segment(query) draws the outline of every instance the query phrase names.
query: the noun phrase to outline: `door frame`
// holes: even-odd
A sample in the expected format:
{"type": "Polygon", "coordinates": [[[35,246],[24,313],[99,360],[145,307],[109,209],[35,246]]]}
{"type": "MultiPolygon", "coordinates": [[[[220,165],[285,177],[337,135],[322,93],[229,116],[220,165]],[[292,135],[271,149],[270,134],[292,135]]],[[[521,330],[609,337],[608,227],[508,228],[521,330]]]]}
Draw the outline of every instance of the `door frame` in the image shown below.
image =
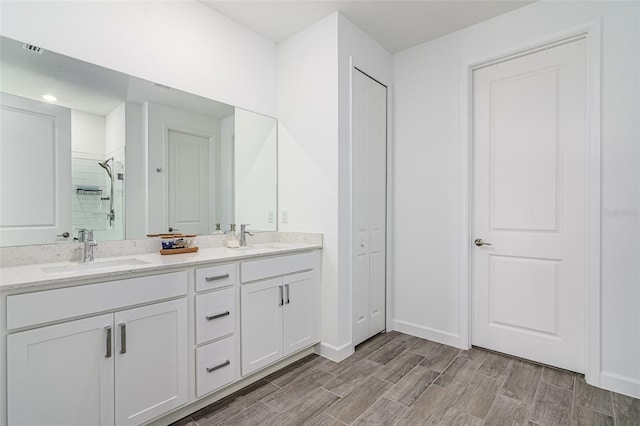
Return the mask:
{"type": "Polygon", "coordinates": [[[595,386],[600,386],[601,358],[600,354],[601,340],[600,332],[601,314],[600,302],[601,260],[601,83],[601,21],[597,20],[586,24],[510,50],[500,52],[494,56],[461,64],[460,116],[459,177],[460,184],[459,225],[459,300],[460,344],[465,348],[471,348],[472,292],[472,253],[473,183],[472,80],[472,75],[474,70],[575,40],[585,38],[586,42],[587,74],[587,126],[586,133],[588,138],[586,155],[587,169],[585,180],[587,191],[586,229],[585,314],[586,318],[585,335],[585,374],[587,382],[595,386]]]}

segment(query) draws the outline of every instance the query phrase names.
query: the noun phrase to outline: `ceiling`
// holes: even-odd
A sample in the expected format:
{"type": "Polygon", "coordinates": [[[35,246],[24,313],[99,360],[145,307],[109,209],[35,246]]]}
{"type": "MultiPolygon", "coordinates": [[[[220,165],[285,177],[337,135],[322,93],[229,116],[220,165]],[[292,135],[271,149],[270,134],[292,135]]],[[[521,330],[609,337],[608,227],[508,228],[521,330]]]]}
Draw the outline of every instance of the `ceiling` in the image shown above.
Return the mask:
{"type": "Polygon", "coordinates": [[[312,24],[337,11],[392,53],[398,52],[513,10],[531,3],[536,0],[353,0],[349,1],[301,0],[272,1],[267,0],[201,0],[201,2],[277,44],[312,24]]]}

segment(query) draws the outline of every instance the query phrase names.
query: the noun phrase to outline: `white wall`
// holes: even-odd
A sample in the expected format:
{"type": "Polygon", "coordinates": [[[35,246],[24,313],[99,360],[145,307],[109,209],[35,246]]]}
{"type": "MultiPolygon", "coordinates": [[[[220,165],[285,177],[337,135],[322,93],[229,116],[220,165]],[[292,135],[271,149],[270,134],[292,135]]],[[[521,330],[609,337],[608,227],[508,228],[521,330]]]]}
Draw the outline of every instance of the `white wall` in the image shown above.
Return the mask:
{"type": "Polygon", "coordinates": [[[235,193],[235,224],[248,224],[250,230],[276,231],[277,164],[276,119],[237,108],[235,108],[235,163],[234,183],[235,193]],[[273,218],[270,224],[268,218],[273,218]]]}
{"type": "Polygon", "coordinates": [[[303,230],[323,233],[322,302],[322,354],[338,360],[352,351],[351,337],[351,307],[349,203],[350,189],[350,56],[362,68],[384,82],[391,82],[391,55],[342,16],[335,13],[281,43],[278,47],[278,77],[279,159],[279,211],[288,210],[288,224],[278,223],[281,231],[303,230]]]}
{"type": "Polygon", "coordinates": [[[79,154],[92,154],[89,158],[96,158],[100,160],[104,160],[105,148],[105,117],[103,116],[76,110],[71,110],[71,133],[72,155],[76,156],[79,154]]]}
{"type": "Polygon", "coordinates": [[[277,55],[278,76],[277,81],[277,108],[279,145],[278,154],[279,210],[289,210],[288,224],[279,223],[279,231],[302,231],[323,233],[322,289],[322,309],[321,334],[323,343],[336,348],[346,342],[339,337],[338,310],[338,140],[338,114],[336,107],[338,100],[337,48],[338,44],[338,18],[334,14],[309,27],[279,44],[277,55]]]}
{"type": "Polygon", "coordinates": [[[194,1],[1,1],[0,6],[0,31],[2,35],[122,72],[216,100],[269,115],[275,115],[275,45],[204,5],[194,1]]]}
{"type": "Polygon", "coordinates": [[[126,103],[123,103],[107,115],[105,121],[105,146],[104,151],[106,158],[110,156],[110,154],[122,148],[126,145],[126,103]]]}
{"type": "Polygon", "coordinates": [[[234,148],[233,144],[235,129],[235,116],[231,115],[220,120],[219,169],[219,173],[217,176],[217,193],[219,202],[216,203],[216,214],[222,230],[229,230],[229,223],[234,223],[235,212],[234,205],[234,148]]]}
{"type": "Polygon", "coordinates": [[[537,2],[537,3],[400,53],[394,56],[395,109],[394,114],[394,263],[394,327],[414,331],[437,340],[461,345],[459,316],[460,254],[459,240],[460,194],[460,139],[461,66],[532,44],[602,18],[602,323],[601,374],[599,378],[602,386],[640,397],[640,321],[638,306],[640,299],[640,273],[638,265],[640,257],[639,147],[640,35],[640,2],[537,2]]]}

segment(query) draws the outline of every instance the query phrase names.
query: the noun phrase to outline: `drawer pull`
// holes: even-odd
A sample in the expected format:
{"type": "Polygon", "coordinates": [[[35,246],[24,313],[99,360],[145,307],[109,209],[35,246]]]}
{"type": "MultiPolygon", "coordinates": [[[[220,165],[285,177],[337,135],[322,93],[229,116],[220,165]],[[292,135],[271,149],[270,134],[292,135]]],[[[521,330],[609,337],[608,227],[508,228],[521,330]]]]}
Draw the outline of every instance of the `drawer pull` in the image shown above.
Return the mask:
{"type": "Polygon", "coordinates": [[[289,294],[290,294],[289,284],[285,284],[284,286],[286,291],[286,299],[285,304],[289,304],[290,302],[289,294]]]}
{"type": "Polygon", "coordinates": [[[205,317],[207,321],[209,321],[224,317],[228,316],[230,315],[230,311],[226,311],[226,312],[214,315],[208,316],[205,317]]]}
{"type": "Polygon", "coordinates": [[[126,325],[125,323],[121,323],[119,324],[120,330],[121,343],[120,354],[125,354],[126,352],[126,325]]]}
{"type": "Polygon", "coordinates": [[[205,281],[208,282],[209,282],[220,280],[227,279],[231,276],[227,273],[222,275],[205,277],[205,281]]]}
{"type": "Polygon", "coordinates": [[[112,355],[112,330],[111,326],[106,326],[105,328],[107,332],[106,345],[106,351],[105,358],[110,358],[112,355]]]}
{"type": "Polygon", "coordinates": [[[208,373],[210,373],[222,368],[226,367],[226,366],[230,365],[230,361],[228,360],[226,360],[226,361],[216,366],[212,367],[207,367],[206,369],[208,373]]]}
{"type": "Polygon", "coordinates": [[[279,297],[280,299],[279,306],[283,306],[284,304],[283,290],[283,286],[278,286],[279,288],[279,297]]]}

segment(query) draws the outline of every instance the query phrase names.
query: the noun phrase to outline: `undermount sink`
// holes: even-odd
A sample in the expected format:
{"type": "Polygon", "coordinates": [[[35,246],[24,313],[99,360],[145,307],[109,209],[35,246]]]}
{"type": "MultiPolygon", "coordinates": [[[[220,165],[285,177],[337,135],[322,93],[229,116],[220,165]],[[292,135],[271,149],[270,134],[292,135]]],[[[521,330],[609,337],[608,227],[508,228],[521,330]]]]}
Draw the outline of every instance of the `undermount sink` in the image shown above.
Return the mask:
{"type": "Polygon", "coordinates": [[[60,266],[42,267],[41,269],[43,272],[52,274],[59,273],[75,272],[94,271],[105,270],[130,266],[137,266],[151,263],[150,262],[135,258],[127,258],[123,259],[109,260],[101,261],[97,261],[86,263],[77,263],[60,266]]]}

